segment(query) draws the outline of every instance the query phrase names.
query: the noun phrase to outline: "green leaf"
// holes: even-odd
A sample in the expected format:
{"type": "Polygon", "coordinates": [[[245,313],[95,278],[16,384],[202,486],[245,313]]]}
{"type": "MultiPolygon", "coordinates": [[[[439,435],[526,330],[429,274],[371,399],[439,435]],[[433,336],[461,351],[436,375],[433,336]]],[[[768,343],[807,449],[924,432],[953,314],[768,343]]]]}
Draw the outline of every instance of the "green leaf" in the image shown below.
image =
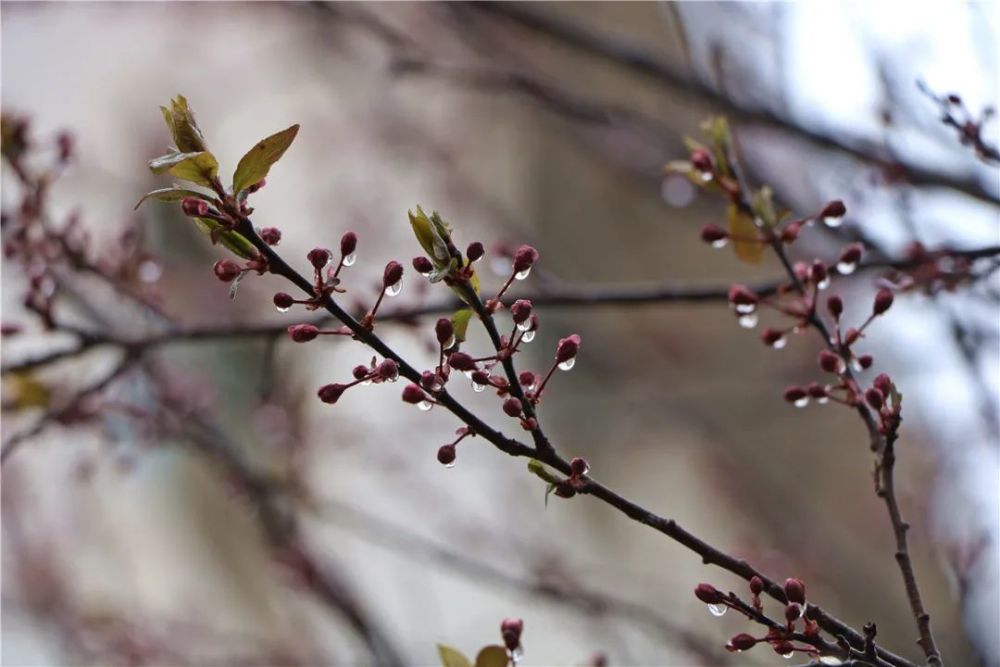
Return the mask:
{"type": "Polygon", "coordinates": [[[475,667],[507,667],[509,661],[507,652],[504,647],[497,645],[490,645],[481,649],[476,657],[475,663],[475,667]]]}
{"type": "Polygon", "coordinates": [[[260,141],[243,156],[238,164],[233,176],[233,192],[238,193],[266,177],[272,165],[280,159],[296,137],[300,126],[296,124],[260,141]]]}
{"type": "Polygon", "coordinates": [[[551,484],[560,483],[561,479],[553,473],[543,464],[537,460],[533,459],[528,462],[528,471],[545,481],[551,484]]]}
{"type": "Polygon", "coordinates": [[[167,108],[161,107],[177,148],[181,152],[206,152],[204,137],[196,122],[192,111],[188,106],[186,98],[178,94],[175,99],[171,100],[171,108],[168,112],[167,108]]]}
{"type": "Polygon", "coordinates": [[[212,153],[205,151],[203,152],[175,153],[162,156],[150,161],[148,165],[153,173],[159,174],[165,171],[182,180],[193,182],[200,185],[210,186],[218,171],[218,162],[212,153]]]}
{"type": "Polygon", "coordinates": [[[471,319],[474,314],[473,310],[468,308],[464,308],[455,312],[451,317],[455,337],[458,342],[464,342],[466,339],[468,326],[471,319]]]}
{"type": "Polygon", "coordinates": [[[771,188],[765,185],[753,194],[751,206],[754,212],[762,221],[765,226],[772,227],[777,223],[778,217],[774,207],[773,196],[773,192],[771,188]]]}
{"type": "Polygon", "coordinates": [[[176,202],[189,197],[195,197],[214,204],[215,200],[211,196],[201,192],[180,188],[173,187],[169,188],[157,189],[146,194],[139,200],[134,209],[138,209],[140,205],[149,199],[154,199],[163,202],[176,202]]]}
{"type": "Polygon", "coordinates": [[[764,250],[764,244],[753,240],[758,237],[758,230],[752,217],[743,211],[735,204],[730,204],[727,210],[728,223],[735,255],[741,260],[747,263],[754,264],[760,263],[764,250]]]}
{"type": "Polygon", "coordinates": [[[429,218],[418,204],[416,215],[408,211],[409,220],[419,243],[428,255],[435,266],[439,270],[449,266],[452,258],[448,250],[446,239],[449,233],[447,226],[436,212],[429,218]]]}
{"type": "Polygon", "coordinates": [[[458,650],[442,644],[437,645],[442,667],[472,667],[472,663],[458,650]]]}
{"type": "Polygon", "coordinates": [[[248,239],[238,232],[231,230],[220,231],[221,225],[216,221],[211,219],[198,217],[194,219],[196,226],[202,231],[210,236],[214,236],[224,247],[243,259],[252,259],[258,255],[258,251],[248,239]]]}

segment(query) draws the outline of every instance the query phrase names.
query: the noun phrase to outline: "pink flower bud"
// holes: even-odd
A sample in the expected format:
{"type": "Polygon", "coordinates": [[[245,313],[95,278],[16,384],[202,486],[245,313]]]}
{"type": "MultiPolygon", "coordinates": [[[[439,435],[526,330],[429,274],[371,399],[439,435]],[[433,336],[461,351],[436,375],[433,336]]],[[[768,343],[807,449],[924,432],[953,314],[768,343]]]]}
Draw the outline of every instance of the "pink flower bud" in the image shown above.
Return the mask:
{"type": "Polygon", "coordinates": [[[884,404],[884,395],[879,389],[872,387],[865,392],[865,399],[869,406],[876,410],[880,410],[884,404]]]}
{"type": "Polygon", "coordinates": [[[346,257],[354,253],[355,253],[358,241],[357,236],[354,232],[348,230],[342,237],[340,243],[340,251],[342,257],[346,257]]]}
{"type": "Polygon", "coordinates": [[[330,253],[328,250],[321,248],[314,248],[306,255],[309,261],[315,269],[322,269],[330,262],[330,253]]]}
{"type": "Polygon", "coordinates": [[[873,314],[877,316],[882,314],[889,310],[893,303],[894,297],[892,291],[887,288],[881,288],[876,295],[873,304],[873,314]]]}
{"type": "Polygon", "coordinates": [[[735,284],[731,286],[728,297],[729,302],[734,305],[756,305],[759,300],[758,296],[747,286],[740,284],[735,284]]]}
{"type": "Polygon", "coordinates": [[[763,592],[764,588],[764,583],[760,576],[754,575],[751,579],[749,583],[750,588],[752,595],[759,595],[763,592]]]}
{"type": "Polygon", "coordinates": [[[560,339],[557,346],[556,357],[557,363],[562,363],[571,359],[575,358],[579,350],[581,340],[580,336],[575,333],[565,338],[560,339]]]}
{"type": "Polygon", "coordinates": [[[773,650],[780,655],[784,656],[794,652],[795,648],[794,644],[791,641],[785,640],[772,644],[773,650]]]}
{"type": "Polygon", "coordinates": [[[440,384],[440,379],[436,374],[429,371],[423,371],[421,375],[420,385],[429,391],[433,389],[436,385],[440,384]]]}
{"type": "Polygon", "coordinates": [[[530,300],[520,299],[511,304],[510,312],[514,322],[518,324],[525,322],[530,317],[532,310],[532,304],[530,300]]]}
{"type": "Polygon", "coordinates": [[[746,633],[740,633],[731,638],[726,648],[731,651],[744,651],[754,647],[757,641],[753,636],[746,633]]]}
{"type": "Polygon", "coordinates": [[[481,370],[477,370],[472,372],[471,381],[479,385],[489,385],[490,383],[491,377],[489,373],[481,370]]]}
{"type": "Polygon", "coordinates": [[[693,167],[697,170],[703,173],[711,173],[713,170],[713,162],[711,154],[708,150],[700,148],[691,151],[691,162],[693,167]]]}
{"type": "Polygon", "coordinates": [[[404,402],[412,404],[417,404],[423,401],[427,400],[427,396],[423,390],[417,385],[412,383],[403,388],[402,397],[404,402]]]}
{"type": "Polygon", "coordinates": [[[440,345],[445,346],[453,340],[454,336],[454,326],[452,322],[449,318],[439,318],[435,325],[435,332],[436,338],[440,345]]]}
{"type": "Polygon", "coordinates": [[[276,246],[280,243],[281,237],[281,231],[274,227],[266,227],[261,230],[260,235],[261,239],[269,246],[276,246]]]}
{"type": "Polygon", "coordinates": [[[466,251],[466,256],[470,262],[474,262],[481,258],[485,254],[485,250],[483,244],[477,241],[469,244],[466,251]]]}
{"type": "Polygon", "coordinates": [[[288,333],[290,337],[294,342],[301,343],[309,342],[317,337],[319,333],[319,330],[314,324],[302,324],[292,325],[288,327],[288,333]]]}
{"type": "Polygon", "coordinates": [[[787,578],[784,583],[784,590],[789,602],[797,603],[801,605],[805,603],[805,586],[804,582],[796,578],[787,578]]]}
{"type": "Polygon", "coordinates": [[[890,396],[893,388],[893,382],[887,374],[883,373],[877,376],[873,381],[873,385],[882,392],[883,396],[890,396]]]}
{"type": "Polygon", "coordinates": [[[840,357],[829,350],[823,349],[818,356],[818,362],[821,369],[829,373],[839,373],[842,369],[842,361],[840,357]]]}
{"type": "Polygon", "coordinates": [[[589,470],[589,464],[584,458],[576,457],[570,460],[570,466],[572,475],[576,477],[580,477],[586,474],[589,470]]]}
{"type": "Polygon", "coordinates": [[[843,312],[844,306],[842,298],[838,295],[832,295],[827,300],[827,308],[829,312],[834,318],[835,320],[839,320],[843,312]]]}
{"type": "Polygon", "coordinates": [[[341,396],[347,389],[347,385],[337,383],[321,386],[317,393],[321,401],[331,404],[336,403],[341,396]]]}
{"type": "Polygon", "coordinates": [[[765,345],[772,346],[784,339],[784,332],[773,328],[766,328],[761,334],[761,338],[765,345]]]}
{"type": "Polygon", "coordinates": [[[193,217],[202,217],[208,214],[209,210],[208,203],[201,199],[192,197],[187,197],[182,200],[181,205],[181,210],[185,215],[193,217]]]}
{"type": "Polygon", "coordinates": [[[386,288],[398,284],[402,278],[404,270],[402,264],[394,260],[386,265],[383,275],[383,287],[386,288]]]}
{"type": "Polygon", "coordinates": [[[437,460],[443,465],[451,465],[456,459],[456,447],[452,444],[447,444],[439,447],[437,454],[437,460]]]}
{"type": "Polygon", "coordinates": [[[508,650],[512,652],[517,650],[519,646],[524,624],[522,619],[506,618],[501,623],[500,630],[504,643],[508,650]]]}
{"type": "Polygon", "coordinates": [[[800,605],[796,603],[787,604],[784,612],[787,623],[792,623],[802,617],[802,609],[800,605]]]}
{"type": "Polygon", "coordinates": [[[391,359],[384,359],[378,366],[376,370],[379,378],[385,381],[393,381],[399,377],[399,368],[397,362],[391,359]]]}
{"type": "Polygon", "coordinates": [[[515,251],[513,262],[513,268],[516,273],[520,273],[531,268],[538,259],[539,255],[538,251],[530,245],[522,245],[515,251]]]}
{"type": "Polygon", "coordinates": [[[359,364],[352,369],[352,377],[356,380],[362,380],[368,377],[370,371],[369,367],[362,364],[359,364]]]}
{"type": "Polygon", "coordinates": [[[824,386],[816,382],[812,382],[807,386],[806,391],[810,398],[816,399],[827,398],[828,393],[824,386]]]}
{"type": "Polygon", "coordinates": [[[242,272],[241,266],[230,260],[218,260],[213,267],[213,272],[218,279],[224,282],[230,282],[236,279],[242,272]]]}
{"type": "Polygon", "coordinates": [[[530,371],[522,371],[518,377],[519,382],[522,386],[527,387],[533,386],[536,382],[536,378],[535,374],[530,371]]]}
{"type": "Polygon", "coordinates": [[[513,396],[504,401],[502,408],[503,408],[504,413],[511,417],[517,418],[521,414],[523,406],[521,401],[513,396]]]}
{"type": "Polygon", "coordinates": [[[826,264],[819,260],[814,260],[810,268],[810,277],[813,283],[817,284],[822,283],[825,281],[828,275],[826,264]]]}
{"type": "Polygon", "coordinates": [[[422,275],[430,273],[434,270],[433,264],[431,262],[426,256],[418,256],[413,258],[412,263],[413,267],[418,273],[422,275]]]}
{"type": "Polygon", "coordinates": [[[292,296],[283,292],[279,292],[274,295],[273,302],[276,307],[283,310],[290,308],[295,302],[292,296]]]}
{"type": "Polygon", "coordinates": [[[695,596],[701,601],[707,604],[719,604],[725,601],[725,595],[711,585],[706,583],[701,583],[694,589],[695,596]]]}
{"type": "Polygon", "coordinates": [[[470,355],[459,351],[451,353],[448,357],[448,364],[457,371],[473,371],[477,369],[476,363],[470,355]]]}

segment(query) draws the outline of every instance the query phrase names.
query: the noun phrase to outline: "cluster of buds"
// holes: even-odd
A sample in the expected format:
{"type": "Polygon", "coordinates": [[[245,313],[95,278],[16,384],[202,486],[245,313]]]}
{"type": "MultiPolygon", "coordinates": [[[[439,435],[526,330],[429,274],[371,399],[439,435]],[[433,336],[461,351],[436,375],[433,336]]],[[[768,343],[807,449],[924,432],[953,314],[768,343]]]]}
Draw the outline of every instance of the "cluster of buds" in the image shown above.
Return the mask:
{"type": "Polygon", "coordinates": [[[578,457],[574,457],[570,462],[570,467],[571,473],[569,477],[554,484],[552,490],[558,497],[565,498],[572,498],[578,492],[583,489],[586,483],[586,476],[589,472],[590,468],[588,463],[585,459],[578,457]]]}
{"type": "MultiPolygon", "coordinates": [[[[774,621],[765,615],[761,595],[766,587],[761,577],[754,575],[749,582],[751,600],[749,605],[734,593],[725,594],[709,584],[701,583],[694,589],[695,596],[709,607],[710,614],[721,617],[728,609],[732,609],[753,621],[766,625],[769,629],[766,635],[759,637],[744,632],[733,636],[726,645],[726,649],[732,652],[743,652],[761,644],[768,644],[773,651],[788,659],[796,652],[806,653],[813,658],[821,658],[821,653],[817,646],[830,646],[820,640],[820,629],[815,619],[811,618],[813,610],[806,601],[804,581],[796,578],[785,579],[783,588],[786,600],[783,612],[783,622],[774,621]],[[814,641],[815,645],[807,642],[814,641]]],[[[827,659],[832,664],[840,658],[828,654],[827,659]]]]}
{"type": "Polygon", "coordinates": [[[873,386],[866,390],[864,395],[867,405],[878,414],[880,433],[884,435],[894,434],[898,429],[901,422],[901,396],[888,374],[882,373],[874,379],[873,386]]]}
{"type": "Polygon", "coordinates": [[[366,385],[398,381],[399,375],[399,365],[392,359],[385,359],[378,364],[374,357],[369,365],[357,365],[352,371],[353,381],[346,383],[333,383],[324,385],[318,389],[317,394],[321,401],[332,404],[336,403],[347,389],[360,384],[366,385]]]}
{"type": "Polygon", "coordinates": [[[993,272],[994,263],[985,258],[978,260],[960,251],[947,247],[931,250],[917,241],[907,247],[903,253],[904,261],[895,269],[883,276],[892,285],[894,290],[902,292],[919,291],[929,295],[933,295],[942,291],[952,292],[993,272]]]}
{"type": "Polygon", "coordinates": [[[995,163],[1000,162],[1000,150],[994,145],[988,143],[983,134],[983,125],[996,116],[996,109],[992,106],[985,106],[978,117],[967,107],[960,96],[954,93],[938,95],[933,92],[922,82],[918,82],[919,88],[932,100],[938,105],[942,123],[955,129],[962,145],[973,147],[977,155],[985,161],[995,163]]]}
{"type": "Polygon", "coordinates": [[[242,279],[245,274],[255,271],[258,275],[262,275],[267,272],[268,268],[267,260],[262,256],[258,255],[250,259],[247,259],[242,266],[238,263],[229,259],[223,259],[216,262],[213,266],[213,272],[217,279],[226,283],[237,283],[242,279]]]}

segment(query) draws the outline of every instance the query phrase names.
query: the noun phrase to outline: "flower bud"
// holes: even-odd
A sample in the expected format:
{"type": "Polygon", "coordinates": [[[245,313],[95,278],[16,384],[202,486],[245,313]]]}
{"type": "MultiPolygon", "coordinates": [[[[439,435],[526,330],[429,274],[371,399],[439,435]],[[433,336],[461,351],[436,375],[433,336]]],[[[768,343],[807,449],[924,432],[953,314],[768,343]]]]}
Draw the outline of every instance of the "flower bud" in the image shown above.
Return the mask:
{"type": "Polygon", "coordinates": [[[383,275],[383,289],[398,284],[402,278],[404,269],[398,261],[392,260],[386,266],[383,275]]]}
{"type": "Polygon", "coordinates": [[[792,623],[802,617],[802,609],[800,605],[796,603],[791,603],[786,606],[784,612],[787,623],[792,623]]]}
{"type": "Polygon", "coordinates": [[[522,402],[518,399],[514,397],[510,397],[504,401],[502,406],[504,413],[511,417],[516,418],[520,416],[523,408],[522,402]]]}
{"type": "Polygon", "coordinates": [[[322,386],[317,393],[321,401],[331,404],[336,403],[341,396],[346,391],[347,385],[336,383],[322,386]]]}
{"type": "Polygon", "coordinates": [[[584,458],[576,457],[570,460],[570,466],[572,475],[576,477],[580,477],[586,474],[589,470],[589,464],[584,458]]]}
{"type": "Polygon", "coordinates": [[[508,650],[512,652],[516,651],[520,645],[520,640],[524,625],[522,619],[506,618],[501,622],[500,630],[504,643],[508,650]]]}
{"type": "Polygon", "coordinates": [[[711,154],[708,150],[701,148],[697,148],[691,152],[691,162],[693,167],[700,172],[705,173],[711,173],[713,170],[713,163],[711,154]]]}
{"type": "Polygon", "coordinates": [[[407,403],[413,404],[417,404],[428,399],[424,391],[417,385],[411,383],[404,388],[402,394],[402,400],[407,403]]]}
{"type": "Polygon", "coordinates": [[[276,246],[280,243],[281,237],[281,231],[274,227],[266,227],[261,230],[260,235],[261,239],[269,246],[276,246]]]}
{"type": "Polygon", "coordinates": [[[764,583],[760,576],[754,575],[751,579],[749,583],[750,588],[752,595],[759,595],[763,592],[764,588],[764,583]]]}
{"type": "Polygon", "coordinates": [[[436,374],[430,371],[423,371],[421,375],[420,385],[429,391],[433,389],[436,385],[440,384],[440,379],[436,374]]]}
{"type": "Polygon", "coordinates": [[[185,197],[181,203],[181,210],[185,215],[193,217],[201,217],[207,215],[209,211],[208,203],[201,199],[193,197],[185,197]]]}
{"type": "Polygon", "coordinates": [[[848,346],[853,345],[861,337],[861,333],[859,329],[852,327],[845,332],[843,339],[844,344],[848,346]]]}
{"type": "Polygon", "coordinates": [[[727,649],[734,651],[744,651],[754,647],[757,642],[757,639],[746,633],[741,633],[732,637],[727,645],[727,649]]]}
{"type": "Polygon", "coordinates": [[[435,332],[436,338],[440,345],[444,346],[450,343],[454,337],[454,326],[452,322],[449,318],[439,318],[435,325],[435,332]]]}
{"type": "Polygon", "coordinates": [[[884,404],[884,395],[879,389],[872,387],[865,392],[865,399],[869,406],[876,410],[880,410],[884,404]]]}
{"type": "Polygon", "coordinates": [[[523,299],[519,299],[512,304],[510,308],[510,312],[514,322],[520,324],[527,320],[530,316],[532,311],[532,305],[531,301],[523,299]]]}
{"type": "Polygon", "coordinates": [[[241,266],[230,260],[218,260],[213,267],[213,272],[218,279],[224,282],[230,282],[236,279],[242,272],[241,266]]]}
{"type": "Polygon", "coordinates": [[[437,454],[437,460],[442,464],[447,466],[453,463],[456,459],[456,447],[452,444],[447,444],[439,447],[437,454]]]}
{"type": "Polygon", "coordinates": [[[711,224],[703,226],[700,232],[701,240],[706,243],[711,244],[728,239],[728,233],[723,229],[717,225],[711,224]]]}
{"type": "Polygon", "coordinates": [[[857,264],[862,258],[864,247],[861,243],[852,243],[843,250],[838,260],[838,263],[853,265],[857,264]]]}
{"type": "Polygon", "coordinates": [[[491,377],[489,373],[485,371],[481,370],[473,371],[471,378],[472,382],[476,384],[485,386],[490,384],[491,377]]]}
{"type": "Polygon", "coordinates": [[[846,208],[844,204],[841,200],[832,200],[823,209],[820,214],[820,218],[840,218],[846,215],[846,208]]]}
{"type": "Polygon", "coordinates": [[[328,250],[320,248],[314,248],[307,254],[307,258],[315,269],[322,269],[330,262],[330,254],[328,250]]]}
{"type": "Polygon", "coordinates": [[[536,383],[537,379],[534,373],[530,371],[522,371],[518,377],[519,383],[524,387],[531,387],[536,383]]]}
{"type": "Polygon", "coordinates": [[[787,578],[784,583],[784,590],[789,602],[794,603],[805,604],[805,586],[804,582],[796,578],[787,578]]]}
{"type": "Polygon", "coordinates": [[[784,332],[780,330],[772,328],[766,328],[761,334],[761,338],[765,345],[773,346],[784,339],[784,332]]]}
{"type": "Polygon", "coordinates": [[[352,231],[347,231],[342,237],[340,243],[340,251],[343,258],[355,253],[358,239],[356,234],[352,231]]]}
{"type": "Polygon", "coordinates": [[[872,354],[865,354],[857,357],[857,362],[862,370],[866,370],[872,366],[874,360],[872,354]]]}
{"type": "Polygon", "coordinates": [[[385,381],[395,381],[399,376],[399,368],[397,362],[391,359],[385,359],[377,366],[376,370],[379,378],[385,381]]]}
{"type": "Polygon", "coordinates": [[[728,297],[729,302],[734,305],[756,305],[759,300],[758,296],[747,286],[740,284],[735,284],[731,286],[728,297]]]}
{"type": "Polygon", "coordinates": [[[818,356],[818,362],[821,369],[829,373],[839,373],[842,369],[842,359],[837,355],[829,350],[823,349],[818,356]]]}
{"type": "Polygon", "coordinates": [[[434,269],[433,265],[427,257],[423,256],[418,256],[413,258],[412,263],[413,268],[421,275],[432,273],[434,269]]]}
{"type": "Polygon", "coordinates": [[[580,336],[575,333],[565,338],[560,339],[557,346],[556,357],[557,363],[562,363],[571,359],[575,358],[579,350],[581,340],[580,336]]]}
{"type": "Polygon", "coordinates": [[[711,585],[706,583],[701,583],[694,589],[695,596],[701,601],[707,604],[719,604],[725,601],[725,595],[711,585]]]}
{"type": "Polygon", "coordinates": [[[832,295],[827,300],[827,307],[828,311],[835,320],[839,320],[843,312],[844,305],[842,298],[838,295],[832,295]]]}
{"type": "Polygon", "coordinates": [[[795,651],[795,646],[791,641],[785,640],[772,644],[773,650],[780,655],[783,656],[789,655],[795,651]]]}
{"type": "Polygon", "coordinates": [[[292,296],[283,292],[279,292],[274,295],[273,302],[276,307],[283,310],[290,308],[295,302],[292,296]]]}
{"type": "Polygon", "coordinates": [[[369,367],[362,364],[359,364],[352,369],[352,375],[355,380],[362,380],[368,377],[370,371],[369,367]]]}
{"type": "Polygon", "coordinates": [[[806,390],[798,386],[789,386],[784,392],[784,400],[790,403],[793,403],[807,397],[806,390]]]}
{"type": "Polygon", "coordinates": [[[877,376],[874,380],[873,383],[876,388],[882,392],[883,396],[888,396],[892,394],[893,384],[888,374],[882,373],[877,376]]]}
{"type": "Polygon", "coordinates": [[[814,260],[810,268],[810,277],[813,283],[818,284],[822,283],[828,278],[828,271],[825,263],[820,260],[814,260]]]}
{"type": "Polygon", "coordinates": [[[476,363],[471,356],[463,352],[458,351],[451,353],[448,357],[448,365],[458,371],[473,371],[477,369],[476,363]]]}
{"type": "Polygon", "coordinates": [[[481,258],[485,254],[485,250],[483,244],[477,241],[469,244],[466,251],[466,256],[470,262],[474,262],[481,258]]]}
{"type": "Polygon", "coordinates": [[[531,268],[538,259],[539,255],[538,251],[530,245],[522,245],[515,252],[513,260],[513,268],[516,273],[520,273],[531,268]]]}
{"type": "Polygon", "coordinates": [[[873,304],[873,314],[877,316],[886,312],[893,305],[894,297],[892,291],[887,288],[881,288],[876,295],[873,304]]]}
{"type": "Polygon", "coordinates": [[[316,338],[319,334],[319,329],[313,324],[304,323],[305,324],[290,325],[287,330],[290,337],[294,342],[301,343],[308,342],[316,338]]]}
{"type": "Polygon", "coordinates": [[[819,399],[828,397],[828,393],[824,386],[816,382],[812,382],[806,387],[806,391],[809,397],[813,399],[819,399]]]}

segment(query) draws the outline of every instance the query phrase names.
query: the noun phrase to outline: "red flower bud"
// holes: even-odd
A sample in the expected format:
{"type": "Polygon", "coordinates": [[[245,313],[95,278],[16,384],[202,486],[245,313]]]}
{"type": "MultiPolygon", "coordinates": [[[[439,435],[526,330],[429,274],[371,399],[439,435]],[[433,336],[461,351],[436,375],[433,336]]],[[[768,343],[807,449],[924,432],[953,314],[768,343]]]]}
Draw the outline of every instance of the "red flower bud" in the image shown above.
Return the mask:
{"type": "Polygon", "coordinates": [[[224,282],[230,282],[236,279],[242,272],[241,266],[230,260],[218,260],[213,267],[213,271],[217,278],[224,282]]]}
{"type": "Polygon", "coordinates": [[[893,305],[894,297],[892,291],[887,288],[881,288],[876,294],[873,305],[873,314],[877,316],[886,312],[893,305]]]}
{"type": "Polygon", "coordinates": [[[398,261],[392,260],[386,266],[383,275],[383,289],[398,284],[402,278],[404,269],[398,261]]]}
{"type": "Polygon", "coordinates": [[[341,396],[347,389],[347,385],[334,383],[321,386],[317,393],[321,401],[331,404],[336,403],[341,396]]]}
{"type": "Polygon", "coordinates": [[[529,270],[538,259],[539,255],[538,251],[530,245],[522,245],[516,251],[514,255],[513,264],[514,272],[519,273],[529,270]]]}
{"type": "Polygon", "coordinates": [[[537,379],[534,373],[530,371],[522,371],[518,377],[519,383],[524,387],[529,387],[535,384],[537,379]]]}
{"type": "Polygon", "coordinates": [[[402,400],[407,403],[413,404],[417,404],[423,401],[427,400],[427,396],[423,390],[417,385],[412,383],[404,387],[402,394],[402,400]]]}
{"type": "Polygon", "coordinates": [[[764,588],[764,583],[760,576],[754,575],[751,579],[749,583],[751,592],[754,595],[759,595],[763,592],[764,588]]]}
{"type": "Polygon", "coordinates": [[[846,208],[844,204],[841,200],[832,200],[823,209],[820,214],[820,218],[842,218],[846,213],[846,208]]]}
{"type": "Polygon", "coordinates": [[[802,399],[807,397],[806,390],[798,386],[789,386],[784,392],[784,400],[790,403],[794,403],[802,399]]]}
{"type": "Polygon", "coordinates": [[[857,361],[862,370],[866,370],[872,366],[874,360],[872,355],[868,354],[864,354],[857,357],[857,361]]]}
{"type": "Polygon", "coordinates": [[[276,246],[280,243],[281,237],[281,231],[274,227],[266,227],[261,230],[260,235],[261,239],[268,245],[272,246],[276,246]]]}
{"type": "Polygon", "coordinates": [[[879,389],[872,387],[865,392],[865,400],[874,410],[880,410],[884,404],[884,395],[879,389]]]}
{"type": "Polygon", "coordinates": [[[562,363],[573,359],[578,353],[581,341],[580,335],[573,334],[565,338],[560,339],[557,346],[556,357],[557,363],[562,363]]]}
{"type": "Polygon", "coordinates": [[[728,233],[723,229],[717,225],[709,224],[702,227],[700,234],[701,240],[706,243],[711,244],[728,239],[728,233]]]}
{"type": "Polygon", "coordinates": [[[732,637],[727,645],[727,649],[731,651],[744,651],[754,647],[757,642],[757,639],[746,633],[741,633],[732,637]]]}
{"type": "Polygon", "coordinates": [[[793,653],[795,649],[794,644],[790,641],[784,640],[771,645],[774,651],[780,655],[784,656],[793,653]]]}
{"type": "Polygon", "coordinates": [[[510,397],[504,401],[502,406],[504,413],[511,417],[516,418],[520,416],[523,408],[522,402],[518,399],[514,397],[510,397]]]}
{"type": "Polygon", "coordinates": [[[827,390],[823,386],[816,382],[810,383],[806,389],[807,393],[810,398],[817,399],[824,398],[828,396],[827,390]]]}
{"type": "Polygon", "coordinates": [[[340,243],[340,251],[342,257],[346,257],[355,253],[358,240],[357,235],[351,231],[347,231],[342,237],[340,243]]]}
{"type": "Polygon", "coordinates": [[[470,262],[474,262],[481,258],[485,254],[485,250],[483,244],[477,241],[469,244],[466,251],[466,256],[470,262]]]}
{"type": "Polygon", "coordinates": [[[477,370],[472,372],[471,381],[479,385],[489,385],[490,383],[491,377],[489,373],[481,370],[477,370]]]}
{"type": "Polygon", "coordinates": [[[827,308],[829,312],[834,318],[835,320],[839,320],[843,312],[844,305],[842,298],[838,295],[831,295],[827,301],[827,308]]]}
{"type": "Polygon", "coordinates": [[[532,310],[532,304],[529,300],[519,299],[513,303],[510,309],[510,312],[514,322],[518,324],[522,323],[530,317],[532,310]]]}
{"type": "Polygon", "coordinates": [[[701,601],[707,604],[719,604],[725,601],[725,595],[711,585],[706,583],[701,583],[694,589],[695,596],[701,601]]]}
{"type": "Polygon", "coordinates": [[[452,322],[449,318],[439,318],[435,325],[435,332],[436,338],[440,345],[444,346],[450,343],[454,337],[454,326],[452,322]]]}
{"type": "Polygon", "coordinates": [[[818,362],[820,367],[825,371],[829,373],[840,373],[843,367],[841,358],[837,354],[825,349],[818,354],[818,362]]]}
{"type": "Polygon", "coordinates": [[[185,197],[181,203],[181,210],[185,215],[193,217],[202,217],[208,214],[209,210],[208,203],[201,199],[192,197],[185,197]]]}
{"type": "Polygon", "coordinates": [[[418,256],[413,258],[412,263],[413,268],[420,274],[422,275],[431,273],[434,269],[433,265],[427,257],[423,256],[418,256]]]}
{"type": "Polygon", "coordinates": [[[290,308],[295,302],[292,296],[283,292],[279,292],[274,295],[273,302],[276,307],[283,310],[290,308]]]}
{"type": "Polygon", "coordinates": [[[789,602],[799,603],[800,605],[805,604],[805,584],[800,579],[792,578],[787,578],[784,583],[784,590],[789,602]]]}
{"type": "Polygon", "coordinates": [[[313,248],[306,256],[314,268],[321,269],[325,267],[330,262],[330,254],[328,250],[320,248],[313,248]]]}
{"type": "Polygon", "coordinates": [[[734,305],[756,305],[759,300],[758,296],[747,286],[740,284],[735,284],[731,286],[728,297],[730,303],[734,305]]]}
{"type": "Polygon", "coordinates": [[[456,459],[456,447],[452,444],[447,444],[439,447],[437,454],[437,460],[442,464],[447,466],[452,464],[456,459]]]}
{"type": "Polygon", "coordinates": [[[820,260],[814,260],[810,268],[810,277],[813,283],[818,284],[822,283],[827,279],[828,273],[826,265],[820,260]]]}
{"type": "Polygon", "coordinates": [[[395,381],[399,376],[399,368],[397,362],[391,359],[384,359],[378,366],[376,370],[379,378],[385,381],[395,381]]]}
{"type": "Polygon", "coordinates": [[[691,162],[693,167],[697,170],[703,173],[711,173],[713,170],[713,162],[711,154],[708,150],[700,148],[691,151],[691,162]]]}
{"type": "Polygon", "coordinates": [[[786,605],[784,613],[787,622],[792,623],[802,617],[802,609],[800,605],[796,603],[791,603],[786,605]]]}
{"type": "Polygon", "coordinates": [[[853,265],[857,264],[862,258],[864,247],[861,243],[854,243],[847,246],[842,252],[838,260],[838,263],[853,265]]]}
{"type": "Polygon", "coordinates": [[[888,396],[892,394],[893,384],[888,374],[882,373],[875,378],[873,382],[874,386],[882,392],[883,396],[888,396]]]}
{"type": "Polygon", "coordinates": [[[288,333],[293,342],[302,343],[308,342],[316,338],[319,334],[319,329],[313,324],[304,323],[302,324],[292,325],[288,327],[288,333]]]}
{"type": "Polygon", "coordinates": [[[448,364],[457,371],[473,371],[477,369],[476,363],[470,355],[459,351],[451,353],[448,357],[448,364]]]}
{"type": "Polygon", "coordinates": [[[772,328],[766,328],[761,334],[761,338],[765,345],[774,346],[780,341],[784,340],[784,332],[780,330],[772,328]]]}
{"type": "Polygon", "coordinates": [[[570,460],[570,466],[572,475],[576,477],[580,477],[586,474],[589,470],[589,464],[584,458],[576,457],[570,460]]]}
{"type": "Polygon", "coordinates": [[[522,619],[506,618],[501,622],[500,630],[504,643],[508,650],[512,652],[517,650],[520,645],[520,640],[524,625],[522,619]]]}
{"type": "Polygon", "coordinates": [[[368,377],[370,370],[367,366],[362,364],[355,366],[352,370],[352,375],[355,380],[362,380],[368,377]]]}

